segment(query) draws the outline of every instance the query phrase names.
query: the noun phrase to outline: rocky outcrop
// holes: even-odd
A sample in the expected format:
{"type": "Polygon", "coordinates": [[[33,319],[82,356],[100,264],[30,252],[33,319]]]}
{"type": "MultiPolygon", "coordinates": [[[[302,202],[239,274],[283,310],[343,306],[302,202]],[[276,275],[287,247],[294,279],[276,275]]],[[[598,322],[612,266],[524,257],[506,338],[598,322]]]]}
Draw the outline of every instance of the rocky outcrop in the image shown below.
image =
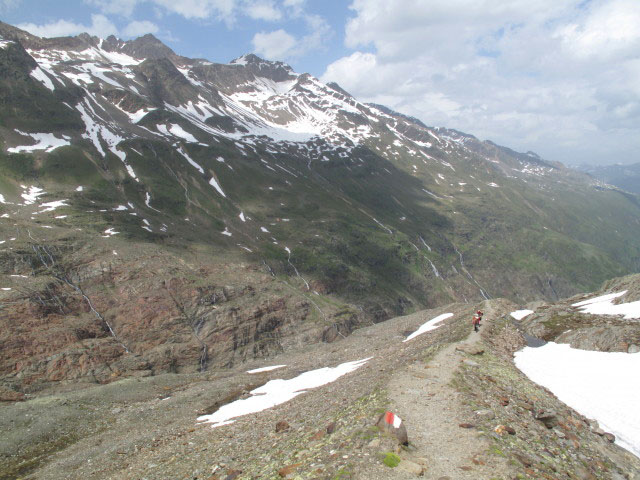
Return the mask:
{"type": "Polygon", "coordinates": [[[144,268],[139,258],[113,265],[107,270],[98,264],[89,263],[78,269],[74,275],[95,308],[105,319],[106,324],[99,321],[81,296],[67,285],[49,276],[47,270],[39,269],[35,278],[43,281],[39,290],[27,290],[0,314],[0,345],[4,354],[0,363],[0,377],[20,392],[34,392],[58,382],[105,383],[128,376],[150,376],[168,372],[183,373],[230,367],[257,358],[266,358],[306,344],[335,341],[346,337],[362,322],[362,318],[350,310],[338,310],[314,305],[294,289],[283,289],[271,276],[250,268],[241,271],[218,265],[202,265],[196,269],[186,268],[165,272],[167,257],[161,256],[144,261],[144,268]],[[112,335],[107,325],[112,327],[116,336],[112,335]]]}
{"type": "Polygon", "coordinates": [[[638,350],[640,343],[640,322],[613,315],[595,315],[581,312],[579,308],[573,307],[574,303],[609,293],[627,291],[624,296],[614,300],[615,303],[636,301],[640,299],[640,275],[632,275],[610,280],[604,283],[600,291],[576,296],[551,304],[539,305],[532,314],[523,319],[521,324],[527,333],[544,340],[570,344],[574,348],[599,351],[632,353],[638,350]]]}

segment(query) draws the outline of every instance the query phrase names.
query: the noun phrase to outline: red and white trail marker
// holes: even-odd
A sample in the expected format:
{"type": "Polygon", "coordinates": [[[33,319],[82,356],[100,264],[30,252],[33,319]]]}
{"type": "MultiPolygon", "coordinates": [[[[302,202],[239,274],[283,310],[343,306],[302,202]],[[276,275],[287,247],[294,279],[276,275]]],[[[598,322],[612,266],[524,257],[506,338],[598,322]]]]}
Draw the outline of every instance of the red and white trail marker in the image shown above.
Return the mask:
{"type": "Polygon", "coordinates": [[[404,445],[408,444],[408,437],[405,425],[399,416],[390,411],[387,411],[379,417],[377,424],[378,428],[390,434],[396,438],[399,443],[404,445]]]}

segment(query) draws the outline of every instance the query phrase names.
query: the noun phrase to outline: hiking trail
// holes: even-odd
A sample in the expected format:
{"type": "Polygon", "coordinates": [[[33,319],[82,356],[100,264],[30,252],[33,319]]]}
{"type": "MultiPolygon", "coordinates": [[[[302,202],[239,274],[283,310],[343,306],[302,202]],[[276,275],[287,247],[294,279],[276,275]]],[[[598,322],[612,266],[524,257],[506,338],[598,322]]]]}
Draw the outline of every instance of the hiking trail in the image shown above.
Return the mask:
{"type": "MultiPolygon", "coordinates": [[[[389,397],[391,401],[390,409],[402,418],[407,428],[412,452],[399,454],[405,459],[425,459],[426,469],[422,478],[435,480],[482,479],[502,478],[501,474],[510,471],[503,457],[488,454],[490,442],[474,428],[461,428],[459,424],[474,423],[474,419],[469,417],[469,407],[462,404],[459,392],[450,384],[456,372],[464,363],[474,360],[455,348],[482,347],[482,335],[493,318],[494,312],[488,301],[483,304],[485,314],[479,332],[474,332],[469,318],[469,336],[462,341],[452,343],[443,348],[425,365],[424,361],[414,361],[394,375],[388,385],[389,397]]],[[[411,474],[395,468],[376,472],[375,480],[410,478],[416,478],[411,474]]]]}

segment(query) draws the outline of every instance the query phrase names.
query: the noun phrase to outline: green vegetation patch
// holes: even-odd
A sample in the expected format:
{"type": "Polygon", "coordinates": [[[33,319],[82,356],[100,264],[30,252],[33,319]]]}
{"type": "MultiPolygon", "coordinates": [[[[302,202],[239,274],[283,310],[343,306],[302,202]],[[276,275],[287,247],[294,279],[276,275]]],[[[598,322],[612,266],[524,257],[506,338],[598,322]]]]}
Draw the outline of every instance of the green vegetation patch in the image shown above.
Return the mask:
{"type": "Polygon", "coordinates": [[[382,461],[387,467],[393,468],[397,467],[400,463],[401,462],[401,458],[396,454],[392,452],[385,452],[387,453],[383,453],[384,457],[382,461]]]}

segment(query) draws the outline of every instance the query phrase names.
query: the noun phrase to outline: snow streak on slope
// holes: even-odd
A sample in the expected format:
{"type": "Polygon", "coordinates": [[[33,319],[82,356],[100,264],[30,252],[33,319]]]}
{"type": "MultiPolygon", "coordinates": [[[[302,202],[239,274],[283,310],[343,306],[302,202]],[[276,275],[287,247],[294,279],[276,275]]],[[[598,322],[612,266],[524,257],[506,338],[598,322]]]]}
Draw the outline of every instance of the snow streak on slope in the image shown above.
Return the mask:
{"type": "Polygon", "coordinates": [[[126,160],[126,153],[118,148],[118,145],[126,139],[113,132],[103,124],[104,120],[97,114],[87,99],[84,99],[84,106],[80,104],[76,105],[76,109],[80,112],[81,117],[86,127],[85,132],[82,136],[90,140],[103,157],[106,155],[101,142],[104,141],[107,145],[109,150],[121,160],[124,165],[127,172],[137,183],[139,180],[132,168],[126,160]],[[88,109],[93,115],[89,115],[88,109]]]}
{"type": "Polygon", "coordinates": [[[286,367],[286,365],[276,365],[274,366],[270,366],[258,368],[256,369],[248,370],[247,373],[252,374],[261,373],[270,371],[281,368],[286,367]]]}
{"type": "Polygon", "coordinates": [[[8,151],[12,153],[31,152],[38,150],[44,150],[48,153],[62,146],[70,145],[70,137],[63,135],[61,139],[57,138],[53,133],[27,133],[17,130],[20,135],[32,137],[37,143],[33,145],[21,146],[8,148],[8,151]]]}
{"type": "Polygon", "coordinates": [[[437,325],[447,319],[453,316],[453,313],[445,313],[436,317],[425,323],[417,330],[411,334],[404,340],[403,339],[403,343],[408,341],[422,334],[438,328],[443,325],[437,325]]]}

